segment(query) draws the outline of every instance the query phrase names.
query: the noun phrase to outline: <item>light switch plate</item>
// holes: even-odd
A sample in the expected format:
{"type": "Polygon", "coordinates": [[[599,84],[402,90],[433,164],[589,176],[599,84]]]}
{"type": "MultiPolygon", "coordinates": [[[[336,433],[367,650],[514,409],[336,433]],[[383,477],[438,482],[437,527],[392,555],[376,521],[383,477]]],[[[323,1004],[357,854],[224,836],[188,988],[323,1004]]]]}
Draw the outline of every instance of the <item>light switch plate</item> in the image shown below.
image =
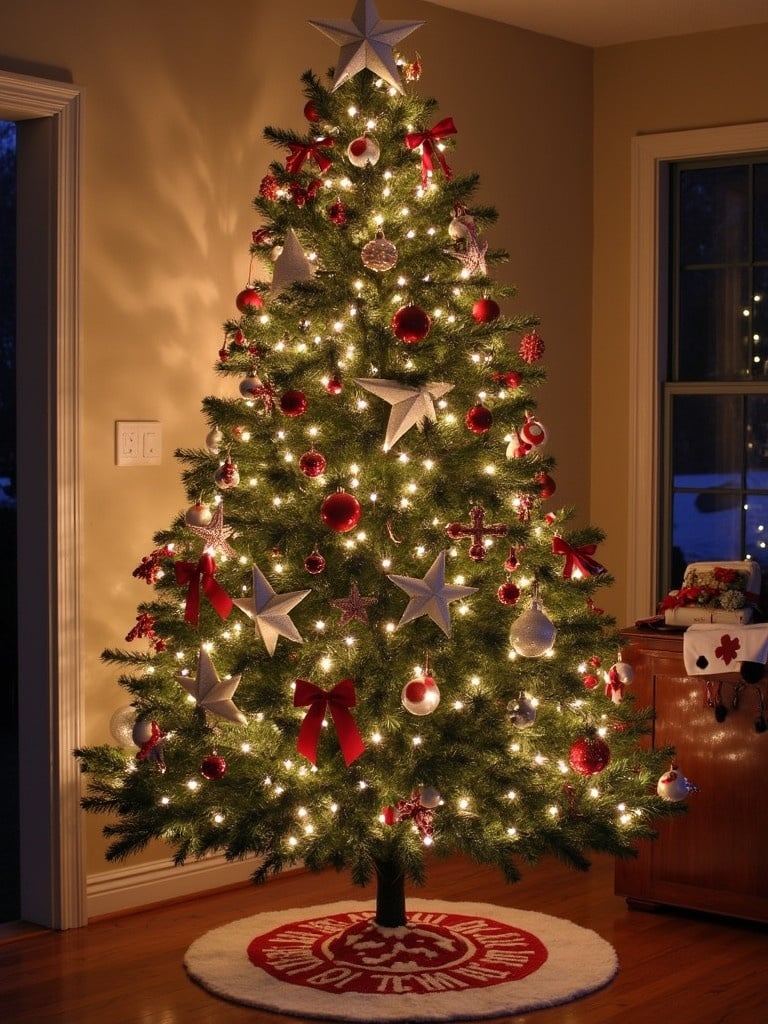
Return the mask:
{"type": "Polygon", "coordinates": [[[161,464],[162,430],[160,421],[115,421],[115,464],[119,466],[140,466],[157,465],[161,464]]]}

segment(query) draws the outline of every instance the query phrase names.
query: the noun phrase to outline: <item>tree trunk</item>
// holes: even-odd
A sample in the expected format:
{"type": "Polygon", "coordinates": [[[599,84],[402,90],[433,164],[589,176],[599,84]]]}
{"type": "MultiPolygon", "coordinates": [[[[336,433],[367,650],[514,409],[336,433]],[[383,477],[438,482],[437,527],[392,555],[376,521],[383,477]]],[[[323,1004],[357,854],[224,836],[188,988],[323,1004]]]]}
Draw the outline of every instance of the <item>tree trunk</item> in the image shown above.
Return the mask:
{"type": "Polygon", "coordinates": [[[390,861],[376,861],[377,883],[375,923],[383,927],[401,927],[407,924],[405,904],[405,877],[401,869],[394,863],[390,861]]]}

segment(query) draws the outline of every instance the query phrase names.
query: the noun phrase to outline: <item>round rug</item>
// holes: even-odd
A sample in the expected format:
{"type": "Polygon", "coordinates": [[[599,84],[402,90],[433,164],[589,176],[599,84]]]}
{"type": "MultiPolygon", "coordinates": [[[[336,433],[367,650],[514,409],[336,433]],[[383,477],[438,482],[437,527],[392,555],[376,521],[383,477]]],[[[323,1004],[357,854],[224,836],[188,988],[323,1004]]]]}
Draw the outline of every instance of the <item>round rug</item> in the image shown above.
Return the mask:
{"type": "Polygon", "coordinates": [[[619,968],[614,948],[594,932],[553,916],[481,903],[457,903],[415,899],[408,902],[408,926],[401,928],[380,928],[373,923],[374,905],[348,901],[251,916],[212,930],[192,943],[183,961],[190,976],[208,990],[231,1001],[284,1014],[348,1021],[447,1021],[508,1015],[568,1002],[608,984],[619,968]]]}

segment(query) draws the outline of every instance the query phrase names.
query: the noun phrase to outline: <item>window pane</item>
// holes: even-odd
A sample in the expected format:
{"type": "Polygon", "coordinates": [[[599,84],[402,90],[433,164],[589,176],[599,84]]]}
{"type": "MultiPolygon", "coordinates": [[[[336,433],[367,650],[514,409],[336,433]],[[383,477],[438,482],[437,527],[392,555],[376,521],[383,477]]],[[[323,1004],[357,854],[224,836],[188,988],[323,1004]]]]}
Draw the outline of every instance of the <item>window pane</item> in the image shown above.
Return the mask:
{"type": "Polygon", "coordinates": [[[748,259],[749,168],[745,165],[691,169],[682,171],[680,177],[680,264],[717,264],[748,259]]]}
{"type": "MultiPolygon", "coordinates": [[[[682,578],[679,567],[684,567],[692,562],[738,560],[742,558],[741,539],[742,502],[739,494],[731,492],[716,493],[708,489],[708,480],[704,477],[701,490],[675,493],[673,498],[672,519],[672,556],[676,569],[672,584],[679,587],[682,578]]],[[[687,482],[695,486],[695,478],[689,478],[687,482]]]]}
{"type": "Polygon", "coordinates": [[[678,395],[673,398],[672,415],[672,475],[674,487],[688,486],[709,488],[740,487],[744,452],[744,428],[741,397],[732,395],[678,395]],[[682,479],[693,477],[697,480],[695,484],[683,484],[682,479]]]}
{"type": "MultiPolygon", "coordinates": [[[[757,375],[768,379],[768,268],[755,268],[753,282],[752,323],[753,365],[757,375]]],[[[768,221],[768,207],[765,214],[768,221]]],[[[768,222],[765,227],[768,231],[768,222]]]]}
{"type": "Polygon", "coordinates": [[[751,490],[764,490],[768,493],[768,396],[751,396],[747,401],[745,445],[746,443],[746,489],[751,490]]]}
{"type": "Polygon", "coordinates": [[[747,494],[745,502],[746,507],[745,534],[746,538],[745,549],[745,555],[757,561],[761,567],[763,578],[768,578],[768,495],[747,494]]]}
{"type": "Polygon", "coordinates": [[[754,222],[754,259],[758,261],[768,261],[768,164],[760,164],[755,167],[754,188],[755,201],[754,222]]]}
{"type": "Polygon", "coordinates": [[[685,270],[680,275],[678,365],[678,379],[685,381],[731,380],[748,378],[752,369],[751,360],[750,321],[744,314],[749,299],[749,277],[746,268],[732,267],[702,270],[685,270]]]}

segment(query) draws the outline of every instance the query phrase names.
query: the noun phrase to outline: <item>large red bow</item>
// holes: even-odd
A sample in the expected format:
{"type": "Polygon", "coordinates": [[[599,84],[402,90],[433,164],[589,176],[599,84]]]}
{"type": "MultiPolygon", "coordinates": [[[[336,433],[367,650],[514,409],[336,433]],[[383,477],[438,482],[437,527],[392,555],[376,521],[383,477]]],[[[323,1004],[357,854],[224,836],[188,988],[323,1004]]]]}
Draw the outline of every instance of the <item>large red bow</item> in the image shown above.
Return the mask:
{"type": "Polygon", "coordinates": [[[188,585],[188,589],[185,610],[185,620],[197,626],[199,619],[200,595],[201,582],[203,592],[219,615],[225,620],[233,607],[233,601],[214,578],[215,562],[210,554],[203,553],[197,563],[179,561],[174,564],[176,580],[180,585],[188,585]]]}
{"type": "Polygon", "coordinates": [[[320,139],[308,144],[298,143],[288,143],[291,155],[286,158],[286,169],[291,174],[297,174],[302,168],[307,159],[313,159],[322,174],[331,166],[332,161],[328,155],[321,152],[322,149],[326,149],[334,145],[334,139],[329,137],[320,139]]]}
{"type": "Polygon", "coordinates": [[[425,131],[409,133],[405,137],[405,143],[411,150],[422,146],[422,185],[426,188],[429,173],[433,170],[435,158],[448,181],[453,175],[444,156],[435,143],[447,136],[457,132],[453,119],[448,117],[440,121],[431,129],[425,131]]]}
{"type": "Polygon", "coordinates": [[[297,741],[297,750],[313,764],[317,764],[317,750],[320,731],[329,706],[345,762],[348,766],[365,751],[365,746],[349,709],[357,703],[352,679],[343,679],[327,692],[307,680],[297,679],[294,694],[294,707],[310,706],[300,728],[297,741]]]}
{"type": "Polygon", "coordinates": [[[563,578],[571,578],[575,570],[579,570],[584,577],[590,575],[594,576],[604,574],[607,570],[591,556],[596,552],[596,544],[585,545],[574,549],[562,537],[554,537],[552,543],[553,553],[565,556],[565,563],[563,571],[563,578]]]}

